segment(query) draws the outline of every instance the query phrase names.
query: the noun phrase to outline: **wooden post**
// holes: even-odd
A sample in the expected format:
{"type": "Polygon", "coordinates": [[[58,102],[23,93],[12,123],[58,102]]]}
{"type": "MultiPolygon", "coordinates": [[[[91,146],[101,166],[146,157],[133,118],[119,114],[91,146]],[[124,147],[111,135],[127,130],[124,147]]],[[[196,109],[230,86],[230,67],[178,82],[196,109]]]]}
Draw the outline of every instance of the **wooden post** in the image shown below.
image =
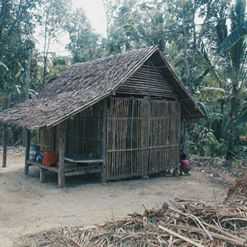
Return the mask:
{"type": "Polygon", "coordinates": [[[7,164],[7,151],[8,135],[8,131],[7,126],[5,123],[3,126],[3,154],[2,167],[5,168],[6,168],[7,164]]]}
{"type": "Polygon", "coordinates": [[[145,98],[144,96],[144,102],[146,106],[145,110],[144,108],[144,113],[146,118],[147,124],[147,132],[144,134],[148,136],[147,143],[147,145],[148,149],[146,150],[147,154],[147,161],[143,162],[143,164],[138,164],[141,165],[142,165],[142,176],[144,179],[148,179],[150,174],[149,173],[149,167],[150,159],[151,153],[150,155],[151,149],[149,148],[151,144],[150,144],[151,126],[151,101],[150,97],[146,96],[145,98]]]}
{"type": "Polygon", "coordinates": [[[43,183],[45,182],[45,169],[41,168],[40,169],[40,182],[43,183]]]}
{"type": "Polygon", "coordinates": [[[102,156],[103,162],[102,166],[101,179],[102,183],[105,183],[106,181],[106,174],[107,156],[107,125],[108,107],[108,102],[109,102],[106,98],[104,102],[103,115],[102,133],[102,156]]]}
{"type": "Polygon", "coordinates": [[[65,184],[65,179],[64,166],[64,162],[65,144],[65,136],[66,127],[65,129],[65,124],[64,122],[57,126],[58,150],[59,155],[58,166],[58,186],[61,188],[63,188],[65,184]]]}
{"type": "Polygon", "coordinates": [[[29,164],[28,164],[30,153],[31,136],[31,134],[30,130],[26,129],[25,130],[25,147],[26,145],[25,154],[25,166],[24,171],[25,175],[28,175],[29,169],[29,164]]]}
{"type": "MultiPolygon", "coordinates": [[[[3,126],[3,137],[2,135],[3,143],[3,152],[2,167],[5,168],[7,167],[7,153],[8,137],[8,125],[4,123],[3,126]]],[[[9,99],[7,95],[4,99],[3,106],[4,109],[8,108],[9,103],[9,99]]]]}

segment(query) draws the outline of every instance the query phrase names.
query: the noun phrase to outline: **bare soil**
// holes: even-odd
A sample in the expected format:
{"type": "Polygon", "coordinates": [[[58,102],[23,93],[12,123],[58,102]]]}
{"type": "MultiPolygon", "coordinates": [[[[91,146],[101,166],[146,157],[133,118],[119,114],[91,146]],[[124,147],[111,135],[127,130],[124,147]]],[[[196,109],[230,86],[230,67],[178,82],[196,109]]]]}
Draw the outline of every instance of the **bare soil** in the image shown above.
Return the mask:
{"type": "Polygon", "coordinates": [[[39,171],[33,167],[30,171],[30,176],[25,176],[23,172],[24,168],[24,159],[22,150],[18,151],[14,149],[8,155],[8,168],[0,168],[0,247],[10,247],[15,239],[23,235],[37,232],[67,225],[69,226],[101,224],[108,220],[117,219],[135,211],[142,212],[144,206],[147,208],[157,208],[161,206],[165,200],[168,202],[176,198],[193,199],[205,201],[215,204],[221,202],[225,197],[228,186],[221,184],[212,182],[205,174],[198,171],[194,171],[191,176],[173,177],[163,177],[122,181],[103,184],[96,177],[88,178],[83,177],[69,178],[66,189],[58,189],[56,185],[56,177],[51,174],[48,178],[48,182],[42,185],[39,181],[39,171]]]}

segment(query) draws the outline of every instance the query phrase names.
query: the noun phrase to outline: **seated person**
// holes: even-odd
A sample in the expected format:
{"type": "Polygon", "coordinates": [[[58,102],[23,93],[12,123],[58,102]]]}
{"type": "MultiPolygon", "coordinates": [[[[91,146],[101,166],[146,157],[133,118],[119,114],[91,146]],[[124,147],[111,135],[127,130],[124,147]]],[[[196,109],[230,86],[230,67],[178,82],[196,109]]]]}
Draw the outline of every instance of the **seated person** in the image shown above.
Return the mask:
{"type": "Polygon", "coordinates": [[[186,154],[183,151],[180,155],[180,175],[183,175],[183,173],[187,175],[188,175],[191,169],[191,163],[187,158],[186,154]]]}

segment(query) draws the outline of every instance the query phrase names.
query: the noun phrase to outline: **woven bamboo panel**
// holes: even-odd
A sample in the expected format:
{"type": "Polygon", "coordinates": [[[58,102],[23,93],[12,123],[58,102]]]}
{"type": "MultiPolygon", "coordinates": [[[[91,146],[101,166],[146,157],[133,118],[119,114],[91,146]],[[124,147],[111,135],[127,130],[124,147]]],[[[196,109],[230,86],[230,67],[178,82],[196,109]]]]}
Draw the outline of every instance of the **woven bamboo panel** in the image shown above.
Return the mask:
{"type": "Polygon", "coordinates": [[[107,119],[107,150],[106,179],[110,180],[124,178],[149,175],[169,170],[178,165],[179,149],[179,136],[180,106],[176,101],[152,100],[125,97],[111,97],[110,107],[107,119]]]}
{"type": "Polygon", "coordinates": [[[108,118],[108,123],[107,134],[108,138],[107,149],[107,155],[108,159],[106,169],[106,175],[107,179],[115,179],[129,177],[139,176],[143,173],[144,167],[148,157],[148,136],[144,132],[147,127],[147,122],[144,113],[145,105],[142,101],[131,98],[112,98],[108,118]]]}
{"type": "Polygon", "coordinates": [[[151,101],[151,113],[150,122],[151,120],[150,129],[150,141],[149,139],[150,147],[148,173],[149,174],[153,174],[168,171],[179,165],[178,164],[179,162],[179,148],[180,116],[180,105],[175,101],[151,101]]]}

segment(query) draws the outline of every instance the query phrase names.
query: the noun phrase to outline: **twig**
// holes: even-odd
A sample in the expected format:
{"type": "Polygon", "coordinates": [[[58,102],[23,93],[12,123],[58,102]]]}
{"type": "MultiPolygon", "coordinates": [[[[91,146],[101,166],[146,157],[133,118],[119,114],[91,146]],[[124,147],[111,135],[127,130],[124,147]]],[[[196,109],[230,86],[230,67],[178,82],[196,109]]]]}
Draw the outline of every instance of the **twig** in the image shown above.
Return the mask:
{"type": "Polygon", "coordinates": [[[160,227],[158,228],[174,236],[183,240],[188,243],[192,244],[193,246],[200,247],[204,247],[204,245],[202,245],[199,243],[192,240],[187,237],[183,236],[182,235],[175,232],[163,226],[159,225],[158,227],[160,227]]]}
{"type": "Polygon", "coordinates": [[[171,208],[170,209],[172,210],[187,217],[189,217],[196,221],[201,227],[205,232],[211,241],[213,240],[212,236],[211,235],[200,220],[199,219],[199,218],[194,215],[190,214],[184,213],[181,211],[177,209],[171,208]]]}
{"type": "Polygon", "coordinates": [[[216,227],[213,225],[206,223],[205,224],[205,225],[214,230],[219,232],[228,237],[234,239],[238,241],[245,241],[246,243],[246,240],[239,237],[223,230],[220,228],[216,227]]]}
{"type": "MultiPolygon", "coordinates": [[[[246,240],[233,235],[228,236],[221,234],[213,232],[210,232],[210,233],[215,239],[222,240],[225,242],[231,243],[238,246],[246,246],[246,240]]],[[[203,234],[203,233],[202,229],[194,227],[188,226],[176,226],[176,228],[178,228],[189,231],[197,233],[203,234]]]]}

